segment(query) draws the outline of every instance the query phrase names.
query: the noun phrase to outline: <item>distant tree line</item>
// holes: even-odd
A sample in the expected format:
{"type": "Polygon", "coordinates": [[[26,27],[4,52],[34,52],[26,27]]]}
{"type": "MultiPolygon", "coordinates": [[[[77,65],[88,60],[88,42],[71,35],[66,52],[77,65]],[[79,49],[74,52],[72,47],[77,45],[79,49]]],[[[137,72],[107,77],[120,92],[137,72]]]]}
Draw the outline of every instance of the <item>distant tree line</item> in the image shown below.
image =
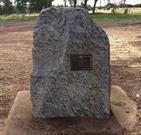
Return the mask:
{"type": "Polygon", "coordinates": [[[112,8],[117,7],[115,8],[120,8],[129,7],[127,8],[136,7],[141,7],[141,4],[131,5],[133,4],[127,4],[121,3],[123,4],[118,5],[114,3],[109,3],[103,7],[101,8],[112,8]]]}
{"type": "Polygon", "coordinates": [[[4,14],[8,15],[6,14],[19,13],[28,13],[39,12],[44,8],[46,8],[52,6],[52,1],[54,0],[14,0],[13,4],[12,1],[12,0],[0,0],[0,14],[4,14]]]}
{"type": "Polygon", "coordinates": [[[9,0],[0,0],[0,14],[6,14],[6,15],[10,14],[14,12],[14,6],[13,6],[11,1],[9,0]]]}
{"type": "MultiPolygon", "coordinates": [[[[55,0],[0,0],[0,15],[4,14],[7,15],[14,13],[33,13],[37,12],[37,13],[41,11],[42,9],[52,6],[52,2],[55,0]]],[[[88,10],[92,10],[94,15],[95,12],[96,6],[96,5],[98,1],[104,1],[102,0],[93,0],[93,6],[89,5],[88,6],[88,1],[90,0],[62,0],[64,1],[64,5],[62,6],[67,6],[67,1],[69,2],[70,6],[74,7],[79,6],[88,10]],[[78,5],[78,1],[80,3],[81,1],[81,5],[78,5]]],[[[125,6],[128,7],[141,7],[141,4],[138,4],[134,6],[132,5],[127,4],[129,5],[127,5],[125,4],[126,0],[119,0],[119,2],[118,4],[112,3],[111,4],[111,0],[107,0],[108,4],[104,7],[108,8],[125,7],[125,6]]]]}
{"type": "MultiPolygon", "coordinates": [[[[0,0],[0,14],[4,14],[6,15],[14,13],[29,13],[40,12],[42,9],[52,6],[52,2],[55,0],[14,0],[14,3],[13,1],[12,3],[13,0],[0,0]]],[[[81,1],[81,5],[78,5],[86,9],[90,9],[90,5],[86,4],[88,3],[88,0],[68,0],[68,1],[70,5],[70,6],[74,7],[78,6],[77,3],[79,1],[81,1]]],[[[93,8],[93,14],[95,11],[95,7],[98,0],[94,0],[94,4],[92,10],[93,8]]],[[[67,0],[64,0],[64,6],[67,6],[67,0]]]]}

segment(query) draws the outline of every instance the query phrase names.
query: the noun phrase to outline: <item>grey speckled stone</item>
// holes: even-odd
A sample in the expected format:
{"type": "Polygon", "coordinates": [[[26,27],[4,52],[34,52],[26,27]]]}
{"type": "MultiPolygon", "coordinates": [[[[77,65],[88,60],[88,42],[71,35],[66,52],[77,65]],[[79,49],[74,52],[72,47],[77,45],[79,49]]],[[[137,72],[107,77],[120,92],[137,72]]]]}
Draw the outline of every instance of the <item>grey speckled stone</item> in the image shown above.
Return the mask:
{"type": "Polygon", "coordinates": [[[78,116],[91,117],[104,118],[108,118],[110,113],[110,104],[109,100],[110,88],[109,58],[109,41],[104,31],[93,22],[89,15],[85,10],[78,8],[50,8],[42,11],[39,18],[38,22],[35,28],[34,35],[33,60],[33,69],[31,77],[31,97],[33,105],[33,116],[42,118],[71,116],[73,117],[78,116]],[[91,54],[92,56],[92,60],[93,70],[83,71],[70,71],[70,54],[80,54],[84,55],[91,54]]]}

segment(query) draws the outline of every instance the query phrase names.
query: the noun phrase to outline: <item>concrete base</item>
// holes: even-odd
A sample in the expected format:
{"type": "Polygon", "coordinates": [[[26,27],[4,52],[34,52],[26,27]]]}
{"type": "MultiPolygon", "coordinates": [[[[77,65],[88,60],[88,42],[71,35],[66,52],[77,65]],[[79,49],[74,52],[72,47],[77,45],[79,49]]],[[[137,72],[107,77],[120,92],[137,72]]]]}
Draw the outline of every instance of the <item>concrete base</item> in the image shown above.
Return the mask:
{"type": "Polygon", "coordinates": [[[123,129],[116,120],[113,116],[109,119],[108,119],[102,120],[104,119],[99,120],[94,118],[61,118],[41,119],[34,119],[32,116],[32,105],[30,99],[30,92],[28,91],[23,91],[18,93],[8,117],[7,121],[7,125],[4,132],[4,135],[122,135],[123,133],[123,129]]]}
{"type": "Polygon", "coordinates": [[[136,103],[130,98],[128,96],[123,89],[122,89],[118,86],[113,85],[111,89],[111,95],[110,99],[111,103],[111,109],[118,122],[119,122],[121,126],[125,128],[127,130],[131,131],[135,128],[137,123],[138,123],[139,118],[138,117],[138,112],[136,103]]]}

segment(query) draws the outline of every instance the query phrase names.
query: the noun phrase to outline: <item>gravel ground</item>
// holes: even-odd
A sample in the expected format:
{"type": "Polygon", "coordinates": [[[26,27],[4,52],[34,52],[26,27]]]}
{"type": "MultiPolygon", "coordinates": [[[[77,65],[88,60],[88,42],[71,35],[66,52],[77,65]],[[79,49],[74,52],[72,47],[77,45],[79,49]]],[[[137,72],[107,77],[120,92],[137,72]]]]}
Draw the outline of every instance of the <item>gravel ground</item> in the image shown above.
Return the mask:
{"type": "MultiPolygon", "coordinates": [[[[4,127],[7,116],[12,104],[15,97],[18,91],[29,90],[29,82],[30,74],[32,66],[32,60],[31,53],[33,38],[32,40],[32,35],[34,24],[18,24],[14,25],[12,24],[10,25],[1,25],[0,28],[0,132],[2,135],[2,130],[4,127]]],[[[140,114],[141,104],[141,31],[140,33],[141,27],[141,23],[134,23],[130,24],[123,24],[111,25],[109,26],[105,24],[100,24],[105,30],[109,36],[111,47],[110,46],[111,52],[111,70],[112,84],[118,85],[124,89],[130,97],[137,103],[140,114]]],[[[139,114],[140,120],[133,132],[126,132],[127,135],[141,135],[141,117],[139,114]]]]}

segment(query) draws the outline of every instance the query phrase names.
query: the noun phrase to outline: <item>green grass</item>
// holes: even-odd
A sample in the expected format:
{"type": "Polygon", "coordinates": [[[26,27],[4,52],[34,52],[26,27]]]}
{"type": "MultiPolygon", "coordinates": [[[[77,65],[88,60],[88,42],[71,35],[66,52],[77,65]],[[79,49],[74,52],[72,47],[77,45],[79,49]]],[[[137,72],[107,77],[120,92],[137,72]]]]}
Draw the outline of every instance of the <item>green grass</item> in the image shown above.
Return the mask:
{"type": "Polygon", "coordinates": [[[94,21],[99,22],[120,22],[125,21],[123,22],[127,22],[131,21],[129,22],[134,21],[141,21],[141,14],[129,14],[115,13],[116,14],[112,13],[103,13],[99,14],[91,15],[91,17],[92,17],[94,21]]]}
{"type": "MultiPolygon", "coordinates": [[[[114,13],[116,14],[108,13],[98,13],[100,14],[91,15],[91,16],[95,22],[106,23],[122,22],[126,22],[141,21],[141,14],[130,14],[114,13]]],[[[16,15],[18,16],[0,16],[0,24],[8,24],[13,23],[28,22],[33,22],[37,21],[38,17],[39,16],[20,16],[16,15]]]]}
{"type": "Polygon", "coordinates": [[[24,22],[33,22],[37,20],[38,16],[0,16],[0,24],[7,24],[11,23],[24,22]]]}

